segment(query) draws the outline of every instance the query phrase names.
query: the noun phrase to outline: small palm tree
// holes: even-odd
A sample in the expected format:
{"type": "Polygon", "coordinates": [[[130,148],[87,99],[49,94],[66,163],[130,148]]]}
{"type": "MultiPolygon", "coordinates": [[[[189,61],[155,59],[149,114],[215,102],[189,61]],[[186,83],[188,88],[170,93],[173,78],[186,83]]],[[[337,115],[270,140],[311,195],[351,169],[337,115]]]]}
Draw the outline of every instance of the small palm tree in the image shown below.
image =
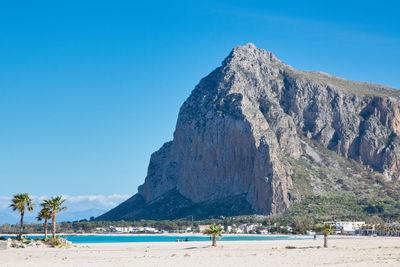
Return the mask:
{"type": "Polygon", "coordinates": [[[328,246],[328,235],[333,232],[333,226],[329,224],[327,224],[317,227],[317,232],[322,232],[324,235],[324,248],[327,248],[328,246]]]}
{"type": "Polygon", "coordinates": [[[36,217],[38,221],[40,221],[44,220],[44,228],[45,240],[47,240],[47,233],[48,219],[49,221],[52,217],[52,214],[51,216],[49,208],[45,207],[43,202],[41,205],[43,207],[39,212],[37,217],[36,217]]]}
{"type": "Polygon", "coordinates": [[[56,216],[59,212],[67,209],[67,207],[63,206],[63,205],[66,200],[61,198],[63,197],[61,196],[56,196],[49,199],[43,201],[42,205],[43,207],[48,209],[52,219],[52,236],[53,240],[55,238],[56,230],[56,216]]]}
{"type": "Polygon", "coordinates": [[[214,224],[210,226],[209,227],[209,228],[204,230],[204,234],[212,236],[212,246],[216,246],[216,237],[222,237],[222,233],[223,229],[222,226],[214,224]]]}
{"type": "Polygon", "coordinates": [[[13,196],[12,203],[10,206],[13,210],[14,211],[18,210],[19,211],[21,216],[20,223],[20,231],[18,237],[18,239],[22,239],[23,229],[23,219],[25,214],[25,210],[32,211],[33,209],[34,204],[32,200],[27,193],[23,193],[25,194],[17,194],[13,196]]]}

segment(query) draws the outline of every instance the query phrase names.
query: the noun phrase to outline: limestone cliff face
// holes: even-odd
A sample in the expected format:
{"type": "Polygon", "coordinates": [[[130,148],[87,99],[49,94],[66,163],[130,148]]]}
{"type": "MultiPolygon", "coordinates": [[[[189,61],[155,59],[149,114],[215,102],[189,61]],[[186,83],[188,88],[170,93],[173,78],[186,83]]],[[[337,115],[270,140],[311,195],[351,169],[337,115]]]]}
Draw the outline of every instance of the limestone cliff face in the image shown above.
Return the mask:
{"type": "Polygon", "coordinates": [[[228,199],[233,196],[243,196],[245,202],[249,203],[251,212],[263,214],[277,214],[283,212],[293,203],[300,201],[302,197],[294,187],[292,179],[294,171],[289,159],[297,159],[308,156],[318,161],[318,155],[313,155],[308,146],[304,146],[304,137],[347,158],[351,158],[383,174],[387,180],[400,180],[400,95],[396,89],[378,85],[344,80],[324,73],[299,71],[283,63],[270,52],[256,48],[252,43],[233,49],[222,65],[200,81],[180,110],[173,140],[163,145],[161,149],[152,155],[144,185],[140,186],[135,199],[141,199],[140,205],[131,209],[139,209],[158,201],[171,192],[175,192],[189,203],[209,203],[213,201],[228,199]]]}

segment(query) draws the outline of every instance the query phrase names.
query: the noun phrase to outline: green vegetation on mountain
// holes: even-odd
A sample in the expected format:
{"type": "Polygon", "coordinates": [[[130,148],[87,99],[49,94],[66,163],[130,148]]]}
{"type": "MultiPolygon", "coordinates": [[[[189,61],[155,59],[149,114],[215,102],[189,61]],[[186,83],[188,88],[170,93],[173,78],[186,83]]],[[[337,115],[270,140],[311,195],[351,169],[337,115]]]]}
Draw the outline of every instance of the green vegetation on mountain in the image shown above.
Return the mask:
{"type": "Polygon", "coordinates": [[[385,180],[383,175],[353,160],[342,157],[330,150],[323,148],[315,142],[308,141],[308,145],[319,155],[321,161],[317,162],[307,157],[302,157],[296,160],[291,158],[285,158],[294,168],[293,183],[297,194],[302,199],[290,207],[282,216],[292,218],[296,216],[305,215],[317,219],[329,220],[342,219],[364,219],[376,215],[380,217],[390,219],[400,217],[400,185],[395,182],[385,180]]]}

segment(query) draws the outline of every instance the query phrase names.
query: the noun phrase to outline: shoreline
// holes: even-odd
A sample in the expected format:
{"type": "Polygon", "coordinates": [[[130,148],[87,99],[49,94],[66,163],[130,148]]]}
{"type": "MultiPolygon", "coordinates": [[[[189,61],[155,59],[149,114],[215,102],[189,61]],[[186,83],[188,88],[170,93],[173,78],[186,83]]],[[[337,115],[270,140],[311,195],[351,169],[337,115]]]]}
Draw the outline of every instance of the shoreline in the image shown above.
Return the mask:
{"type": "MultiPolygon", "coordinates": [[[[205,237],[203,236],[209,236],[201,233],[153,233],[155,234],[147,233],[140,234],[130,233],[73,233],[75,234],[67,233],[57,233],[56,236],[114,236],[118,237],[129,236],[200,236],[205,237]]],[[[238,237],[253,237],[257,236],[266,237],[270,236],[273,237],[297,237],[301,238],[308,237],[312,238],[314,235],[290,234],[224,234],[221,236],[238,237]]],[[[331,237],[338,237],[342,238],[355,237],[367,237],[369,236],[351,235],[328,235],[331,237]]],[[[27,237],[34,236],[44,236],[44,233],[39,233],[35,234],[22,234],[27,237]]],[[[4,234],[0,233],[0,237],[5,236],[12,237],[16,237],[18,234],[4,234]]],[[[317,234],[317,236],[322,236],[322,234],[317,234]]],[[[51,234],[48,234],[48,237],[51,237],[51,234]]],[[[382,237],[387,237],[385,236],[379,236],[382,237]]],[[[386,236],[389,237],[391,236],[386,236]]]]}

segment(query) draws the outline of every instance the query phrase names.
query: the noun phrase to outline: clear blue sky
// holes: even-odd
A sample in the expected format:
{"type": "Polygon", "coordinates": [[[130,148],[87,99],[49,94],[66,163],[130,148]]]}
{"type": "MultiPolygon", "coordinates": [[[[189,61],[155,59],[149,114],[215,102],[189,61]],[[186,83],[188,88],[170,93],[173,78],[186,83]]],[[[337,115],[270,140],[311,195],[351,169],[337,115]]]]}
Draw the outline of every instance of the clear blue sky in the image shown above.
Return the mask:
{"type": "Polygon", "coordinates": [[[328,72],[345,78],[380,83],[400,88],[400,5],[393,1],[158,1],[1,1],[0,9],[0,197],[19,192],[29,192],[36,195],[68,194],[73,195],[118,194],[134,194],[145,177],[150,155],[172,137],[179,108],[199,80],[217,67],[234,46],[252,42],[258,47],[274,52],[280,59],[296,68],[328,72]]]}

